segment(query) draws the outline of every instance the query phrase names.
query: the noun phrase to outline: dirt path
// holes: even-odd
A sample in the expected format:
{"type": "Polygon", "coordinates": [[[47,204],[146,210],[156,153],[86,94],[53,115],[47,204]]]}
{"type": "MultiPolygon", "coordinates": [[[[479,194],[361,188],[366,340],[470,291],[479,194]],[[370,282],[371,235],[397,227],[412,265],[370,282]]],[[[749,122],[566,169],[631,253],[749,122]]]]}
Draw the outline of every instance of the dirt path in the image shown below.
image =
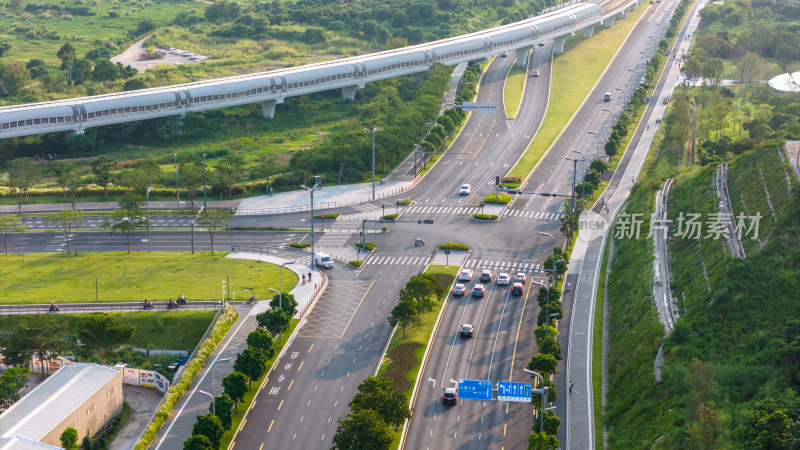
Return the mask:
{"type": "Polygon", "coordinates": [[[143,43],[151,36],[148,36],[136,42],[120,54],[111,58],[111,61],[115,63],[119,62],[124,66],[130,66],[136,69],[139,73],[143,73],[148,69],[155,67],[159,65],[177,63],[189,63],[189,59],[183,56],[167,53],[163,58],[150,60],[139,60],[139,57],[144,51],[143,43]]]}

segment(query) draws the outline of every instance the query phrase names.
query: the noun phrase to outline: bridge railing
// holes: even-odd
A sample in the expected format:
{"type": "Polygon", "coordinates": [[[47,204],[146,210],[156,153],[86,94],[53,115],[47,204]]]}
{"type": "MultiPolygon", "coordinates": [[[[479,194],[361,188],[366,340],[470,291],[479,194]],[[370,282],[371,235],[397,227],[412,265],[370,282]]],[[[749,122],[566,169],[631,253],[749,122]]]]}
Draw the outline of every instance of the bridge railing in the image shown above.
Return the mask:
{"type": "Polygon", "coordinates": [[[144,309],[141,302],[115,302],[71,304],[56,303],[58,311],[50,311],[50,304],[14,305],[6,305],[0,306],[0,315],[58,314],[66,314],[102,312],[134,312],[149,311],[186,310],[217,310],[221,307],[220,302],[212,301],[190,301],[186,304],[180,305],[176,308],[167,308],[165,301],[152,301],[153,308],[144,309]]]}

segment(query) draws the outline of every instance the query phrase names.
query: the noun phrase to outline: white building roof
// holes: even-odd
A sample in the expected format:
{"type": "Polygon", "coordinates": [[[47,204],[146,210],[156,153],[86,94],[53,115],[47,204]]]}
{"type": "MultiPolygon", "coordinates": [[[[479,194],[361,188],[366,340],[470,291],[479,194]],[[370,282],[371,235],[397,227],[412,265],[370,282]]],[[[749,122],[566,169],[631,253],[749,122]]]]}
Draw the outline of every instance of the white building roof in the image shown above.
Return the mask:
{"type": "Polygon", "coordinates": [[[800,92],[800,71],[789,74],[790,73],[785,73],[777,76],[769,80],[769,85],[775,90],[783,92],[793,92],[797,93],[800,92]]]}
{"type": "Polygon", "coordinates": [[[23,438],[15,437],[11,438],[5,437],[0,437],[0,450],[60,450],[60,447],[57,447],[23,438]]]}
{"type": "MultiPolygon", "coordinates": [[[[77,364],[63,367],[0,415],[0,439],[18,437],[35,441],[40,440],[83,404],[89,398],[111,380],[120,371],[94,364],[77,364]]],[[[18,448],[15,446],[7,448],[18,448]]]]}

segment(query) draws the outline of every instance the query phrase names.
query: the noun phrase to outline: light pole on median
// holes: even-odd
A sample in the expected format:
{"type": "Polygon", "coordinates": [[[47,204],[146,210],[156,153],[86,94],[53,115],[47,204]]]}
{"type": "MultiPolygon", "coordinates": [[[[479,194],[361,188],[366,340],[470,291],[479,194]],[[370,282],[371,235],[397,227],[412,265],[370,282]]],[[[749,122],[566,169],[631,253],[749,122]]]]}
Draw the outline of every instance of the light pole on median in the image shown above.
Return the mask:
{"type": "MultiPolygon", "coordinates": [[[[574,150],[572,152],[580,154],[582,158],[580,159],[573,156],[573,158],[565,158],[565,159],[573,162],[573,175],[571,209],[571,214],[574,214],[575,210],[575,187],[576,181],[577,163],[586,160],[582,153],[578,151],[574,150]]],[[[585,193],[585,185],[584,187],[584,195],[585,193]]]]}
{"type": "Polygon", "coordinates": [[[146,193],[146,223],[148,234],[148,253],[150,253],[150,232],[149,211],[149,195],[152,189],[152,186],[151,186],[147,188],[146,193]]]}
{"type": "MultiPolygon", "coordinates": [[[[314,176],[314,184],[311,188],[301,185],[302,188],[310,192],[311,204],[310,203],[311,219],[311,259],[310,266],[313,270],[314,266],[314,208],[313,191],[322,189],[321,184],[321,176],[314,176]]],[[[373,181],[373,193],[374,191],[374,179],[373,181]]],[[[373,166],[373,174],[374,172],[374,164],[373,166]]]]}
{"type": "Polygon", "coordinates": [[[203,154],[203,181],[204,185],[203,189],[204,203],[204,211],[207,207],[207,203],[206,172],[206,154],[203,154]]]}
{"type": "Polygon", "coordinates": [[[219,363],[229,362],[232,359],[230,357],[218,359],[212,363],[210,369],[212,373],[212,394],[201,390],[198,391],[211,397],[212,414],[215,415],[215,394],[214,396],[215,390],[215,372],[214,367],[219,363]]]}
{"type": "MultiPolygon", "coordinates": [[[[295,260],[291,261],[288,261],[284,263],[281,264],[279,270],[279,306],[282,310],[282,271],[283,267],[290,264],[293,264],[297,261],[295,260]]],[[[274,290],[270,288],[270,291],[276,292],[274,290]]],[[[312,255],[312,262],[313,260],[313,253],[312,255]]]]}
{"type": "Polygon", "coordinates": [[[599,134],[593,131],[587,131],[588,134],[593,135],[597,140],[597,151],[599,151],[600,147],[600,139],[599,134]]]}
{"type": "Polygon", "coordinates": [[[371,130],[366,128],[363,130],[372,133],[372,199],[375,200],[375,169],[376,165],[375,160],[375,141],[377,132],[383,131],[383,129],[378,129],[374,126],[371,130]]]}
{"type": "Polygon", "coordinates": [[[176,185],[176,190],[177,208],[180,213],[180,203],[178,174],[177,157],[176,153],[173,153],[175,169],[176,185]]]}
{"type": "Polygon", "coordinates": [[[544,431],[543,430],[543,414],[544,410],[547,406],[548,402],[547,400],[548,396],[548,387],[544,386],[543,377],[537,372],[524,368],[523,371],[531,375],[535,375],[539,379],[542,390],[543,400],[540,406],[539,417],[540,415],[540,432],[544,431]]]}

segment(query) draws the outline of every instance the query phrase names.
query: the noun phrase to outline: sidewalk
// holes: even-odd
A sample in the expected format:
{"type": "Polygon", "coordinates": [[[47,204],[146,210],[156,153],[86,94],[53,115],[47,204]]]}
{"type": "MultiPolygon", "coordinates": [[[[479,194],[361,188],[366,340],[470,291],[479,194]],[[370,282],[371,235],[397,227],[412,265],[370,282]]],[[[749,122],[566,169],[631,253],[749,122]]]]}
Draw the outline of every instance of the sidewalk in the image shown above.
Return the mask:
{"type": "MultiPolygon", "coordinates": [[[[22,214],[35,213],[42,213],[55,212],[70,209],[72,203],[30,204],[22,203],[22,214]]],[[[112,211],[118,209],[119,203],[114,201],[106,202],[76,202],[76,208],[85,211],[112,211]]],[[[234,209],[238,207],[240,200],[210,200],[207,203],[209,209],[234,209]]],[[[149,201],[149,210],[176,210],[178,206],[177,200],[172,201],[149,201]]],[[[15,204],[13,205],[0,205],[0,214],[16,214],[19,206],[15,204]]],[[[191,210],[190,202],[181,200],[180,205],[181,210],[191,210]]],[[[196,210],[203,205],[203,199],[195,199],[195,206],[196,210]]]]}
{"type": "MultiPolygon", "coordinates": [[[[626,200],[647,156],[658,127],[651,120],[663,117],[666,107],[661,100],[671,95],[675,87],[675,81],[680,71],[679,65],[668,61],[664,71],[658,82],[653,96],[613,178],[604,194],[610,206],[610,212],[585,211],[580,218],[581,223],[602,222],[604,233],[582,233],[575,243],[567,271],[568,275],[579,274],[575,289],[575,299],[570,320],[569,341],[567,352],[567,379],[572,380],[574,387],[568,398],[566,416],[567,436],[565,448],[585,449],[602,447],[602,443],[594,443],[594,418],[592,375],[593,325],[597,287],[603,251],[608,233],[613,232],[610,226],[626,200]]],[[[699,11],[703,1],[697,1],[693,6],[671,52],[674,56],[678,50],[687,48],[692,40],[686,38],[687,34],[693,35],[699,24],[699,11]]]]}
{"type": "MultiPolygon", "coordinates": [[[[274,294],[268,291],[257,295],[258,302],[251,306],[243,306],[239,308],[240,317],[211,356],[205,366],[197,375],[192,386],[176,404],[170,417],[163,425],[149,447],[157,449],[179,449],[183,447],[183,443],[190,435],[197,416],[208,413],[211,399],[198,390],[219,395],[222,391],[221,382],[224,377],[233,372],[233,365],[239,353],[247,348],[246,336],[257,327],[256,315],[269,309],[269,302],[274,294]],[[213,372],[212,376],[208,376],[209,372],[213,372]]],[[[296,263],[284,266],[299,275],[312,273],[312,281],[296,285],[290,292],[298,303],[296,318],[304,318],[324,286],[325,274],[317,270],[312,270],[306,265],[296,263]]],[[[248,253],[230,253],[227,258],[257,260],[280,265],[289,261],[279,257],[248,253]]],[[[128,449],[134,446],[125,444],[117,448],[128,449]]],[[[284,284],[283,289],[287,291],[290,286],[284,284]]],[[[284,345],[284,349],[289,347],[290,340],[284,345]]],[[[296,330],[302,326],[302,319],[296,330]]]]}

